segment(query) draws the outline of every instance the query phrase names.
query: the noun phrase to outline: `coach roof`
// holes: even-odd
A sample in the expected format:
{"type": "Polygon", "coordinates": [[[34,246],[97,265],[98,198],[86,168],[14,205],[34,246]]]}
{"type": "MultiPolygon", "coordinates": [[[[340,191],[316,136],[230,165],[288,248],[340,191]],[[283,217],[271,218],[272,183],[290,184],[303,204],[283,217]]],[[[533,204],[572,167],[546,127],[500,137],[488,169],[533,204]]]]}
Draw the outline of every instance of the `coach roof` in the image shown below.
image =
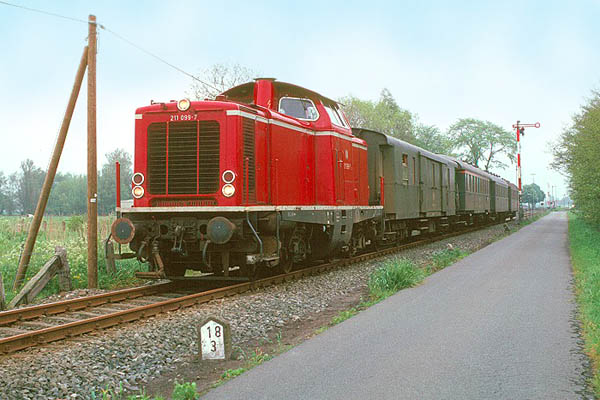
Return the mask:
{"type": "Polygon", "coordinates": [[[361,134],[364,133],[371,133],[380,135],[385,138],[386,144],[392,146],[407,149],[413,152],[418,152],[422,155],[428,158],[448,165],[451,161],[447,159],[440,155],[433,153],[414,145],[394,137],[385,134],[380,132],[368,129],[360,128],[353,128],[352,131],[355,136],[362,137],[361,134]]]}
{"type": "Polygon", "coordinates": [[[502,178],[485,171],[466,162],[462,161],[450,156],[443,155],[442,157],[446,158],[456,163],[457,165],[457,169],[462,169],[489,179],[502,186],[507,186],[506,181],[502,178]]]}

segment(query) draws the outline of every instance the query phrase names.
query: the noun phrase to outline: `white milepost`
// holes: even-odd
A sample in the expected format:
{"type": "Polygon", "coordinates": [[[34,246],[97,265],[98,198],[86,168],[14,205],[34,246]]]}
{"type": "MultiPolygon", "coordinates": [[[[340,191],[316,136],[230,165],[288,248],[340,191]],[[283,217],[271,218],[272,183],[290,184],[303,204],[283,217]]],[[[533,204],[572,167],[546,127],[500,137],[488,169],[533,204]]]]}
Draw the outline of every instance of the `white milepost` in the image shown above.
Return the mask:
{"type": "Polygon", "coordinates": [[[223,360],[229,358],[231,345],[230,336],[230,329],[228,324],[215,318],[209,318],[199,326],[200,346],[200,353],[202,360],[223,360]]]}

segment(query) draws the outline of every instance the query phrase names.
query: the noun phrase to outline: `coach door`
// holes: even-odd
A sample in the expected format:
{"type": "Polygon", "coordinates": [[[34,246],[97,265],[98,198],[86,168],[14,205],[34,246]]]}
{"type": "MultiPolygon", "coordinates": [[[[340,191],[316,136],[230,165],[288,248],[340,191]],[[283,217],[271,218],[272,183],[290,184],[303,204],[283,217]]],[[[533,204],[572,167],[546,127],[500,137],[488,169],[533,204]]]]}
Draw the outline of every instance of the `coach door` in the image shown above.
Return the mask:
{"type": "Polygon", "coordinates": [[[422,155],[420,156],[421,174],[421,212],[428,216],[435,215],[439,215],[442,209],[442,172],[441,163],[422,155]]]}
{"type": "Polygon", "coordinates": [[[441,199],[441,212],[444,213],[447,211],[448,205],[448,168],[445,164],[440,164],[441,187],[441,193],[440,191],[441,199]]]}

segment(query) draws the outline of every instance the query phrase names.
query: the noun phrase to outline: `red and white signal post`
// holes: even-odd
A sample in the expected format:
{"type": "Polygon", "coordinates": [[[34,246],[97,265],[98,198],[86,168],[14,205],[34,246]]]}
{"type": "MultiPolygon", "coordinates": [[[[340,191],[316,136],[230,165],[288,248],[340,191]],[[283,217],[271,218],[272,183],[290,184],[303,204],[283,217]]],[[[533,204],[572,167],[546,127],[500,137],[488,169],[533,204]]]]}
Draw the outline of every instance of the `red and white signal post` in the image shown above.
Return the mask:
{"type": "Polygon", "coordinates": [[[518,149],[517,160],[517,174],[519,194],[520,196],[522,191],[521,174],[521,151],[520,136],[524,134],[525,128],[532,127],[537,128],[541,127],[539,121],[534,124],[521,124],[519,120],[517,120],[517,123],[511,126],[516,129],[516,136],[518,149]]]}

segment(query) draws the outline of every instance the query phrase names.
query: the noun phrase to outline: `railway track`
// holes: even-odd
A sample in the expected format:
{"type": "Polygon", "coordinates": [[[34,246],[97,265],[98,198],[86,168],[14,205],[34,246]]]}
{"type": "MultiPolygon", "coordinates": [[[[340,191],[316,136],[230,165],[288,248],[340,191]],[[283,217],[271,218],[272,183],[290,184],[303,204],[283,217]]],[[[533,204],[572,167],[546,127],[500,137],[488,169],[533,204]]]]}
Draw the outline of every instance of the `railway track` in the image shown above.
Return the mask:
{"type": "MultiPolygon", "coordinates": [[[[259,288],[319,273],[387,255],[429,243],[469,233],[494,224],[489,224],[442,235],[423,238],[409,243],[347,258],[253,281],[238,283],[231,283],[223,287],[209,288],[205,286],[192,288],[188,282],[171,282],[115,291],[102,294],[0,312],[0,354],[5,354],[55,341],[72,337],[153,316],[158,314],[208,302],[215,299],[234,295],[259,288]]],[[[202,285],[215,285],[219,282],[214,280],[202,285]]]]}

